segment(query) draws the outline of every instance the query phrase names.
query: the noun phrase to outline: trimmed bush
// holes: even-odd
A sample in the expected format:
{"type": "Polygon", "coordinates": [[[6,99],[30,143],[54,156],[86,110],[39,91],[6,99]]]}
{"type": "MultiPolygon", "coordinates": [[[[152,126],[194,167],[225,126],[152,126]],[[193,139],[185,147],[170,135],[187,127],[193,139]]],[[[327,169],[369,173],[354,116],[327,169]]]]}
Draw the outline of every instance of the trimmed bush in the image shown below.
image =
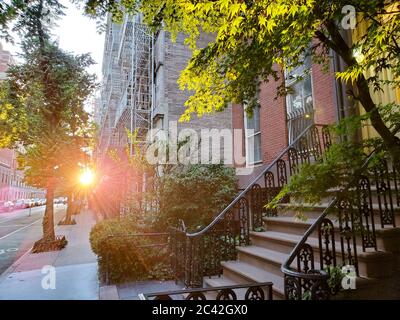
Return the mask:
{"type": "Polygon", "coordinates": [[[161,207],[158,217],[158,224],[163,226],[167,225],[174,226],[182,219],[190,230],[195,230],[200,229],[205,226],[231,202],[237,193],[237,180],[234,168],[227,167],[222,164],[205,165],[197,164],[182,168],[178,168],[174,171],[163,177],[161,185],[160,199],[161,207]]]}
{"type": "Polygon", "coordinates": [[[158,245],[167,243],[169,237],[165,236],[150,237],[149,235],[143,236],[134,236],[144,232],[134,223],[134,219],[130,217],[124,217],[124,218],[105,220],[96,224],[91,231],[90,236],[91,249],[98,255],[99,277],[100,281],[112,283],[119,283],[131,281],[146,280],[154,279],[159,280],[171,279],[170,268],[169,249],[167,245],[158,245]]]}

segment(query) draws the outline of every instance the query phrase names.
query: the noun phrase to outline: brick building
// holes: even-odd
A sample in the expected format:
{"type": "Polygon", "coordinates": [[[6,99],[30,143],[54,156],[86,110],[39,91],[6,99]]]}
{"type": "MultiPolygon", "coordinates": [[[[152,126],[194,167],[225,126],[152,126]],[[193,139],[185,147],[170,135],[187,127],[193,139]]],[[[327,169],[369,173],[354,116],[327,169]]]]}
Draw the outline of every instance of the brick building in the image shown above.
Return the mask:
{"type": "MultiPolygon", "coordinates": [[[[123,160],[126,156],[125,150],[128,145],[130,153],[134,154],[134,149],[137,145],[147,145],[155,141],[147,138],[152,137],[149,132],[155,135],[163,132],[165,138],[178,142],[194,132],[197,136],[196,147],[203,142],[199,136],[202,129],[217,130],[230,129],[232,125],[231,110],[201,117],[194,116],[190,123],[177,122],[185,109],[184,103],[190,94],[181,91],[177,82],[180,74],[193,54],[180,36],[173,42],[169,33],[161,31],[153,35],[143,23],[140,15],[132,16],[126,15],[122,24],[116,24],[108,17],[103,58],[103,79],[100,102],[96,104],[95,114],[99,129],[98,143],[94,154],[97,162],[98,169],[107,180],[108,187],[113,184],[113,177],[118,187],[115,193],[107,192],[111,199],[107,202],[118,202],[124,183],[129,184],[128,188],[132,188],[128,180],[126,171],[121,174],[121,165],[117,164],[109,157],[110,151],[116,151],[123,160]],[[126,130],[137,133],[135,144],[129,138],[126,130]]],[[[139,191],[146,187],[146,180],[143,176],[143,181],[136,178],[134,189],[139,191]]],[[[210,136],[208,150],[209,154],[213,147],[210,136]]],[[[220,151],[225,150],[216,144],[220,151]]],[[[221,161],[224,154],[219,153],[221,161]]],[[[201,156],[197,153],[199,161],[201,156]]]]}
{"type": "MultiPolygon", "coordinates": [[[[162,30],[155,34],[151,34],[141,21],[141,15],[132,17],[126,15],[122,24],[112,23],[110,16],[108,20],[105,41],[103,64],[103,82],[101,92],[101,101],[97,105],[95,112],[100,129],[98,149],[97,154],[99,159],[103,157],[109,149],[124,147],[129,141],[126,135],[126,128],[131,131],[138,130],[138,139],[143,143],[149,129],[162,129],[168,132],[172,123],[177,127],[178,133],[185,129],[192,129],[199,133],[203,128],[216,129],[231,129],[231,110],[216,114],[200,117],[194,116],[189,123],[177,123],[185,109],[184,104],[190,93],[182,92],[177,83],[180,73],[186,66],[192,54],[191,50],[184,43],[184,37],[180,34],[174,43],[170,34],[162,30]]],[[[208,39],[203,39],[205,44],[208,39]]]]}
{"type": "MultiPolygon", "coordinates": [[[[224,130],[231,130],[232,126],[232,113],[230,108],[222,112],[210,114],[206,114],[201,117],[196,115],[192,115],[190,122],[178,122],[185,109],[184,103],[189,98],[190,92],[180,90],[177,82],[180,76],[181,71],[186,67],[188,62],[192,55],[192,52],[184,42],[184,36],[180,33],[173,42],[169,33],[162,30],[155,35],[154,40],[154,102],[151,117],[153,130],[162,129],[166,132],[172,133],[176,129],[171,126],[176,126],[178,140],[182,141],[187,136],[195,135],[193,141],[198,146],[199,152],[193,152],[193,156],[197,158],[199,162],[206,160],[217,162],[224,161],[224,147],[231,149],[229,145],[224,146],[220,134],[224,130]],[[205,131],[209,130],[208,141],[206,135],[201,136],[202,130],[205,131]],[[211,152],[215,152],[214,156],[211,152]],[[206,153],[208,149],[208,156],[206,153]]],[[[208,38],[204,36],[199,41],[199,45],[206,45],[208,38]]]]}
{"type": "MultiPolygon", "coordinates": [[[[30,198],[44,198],[44,191],[27,185],[23,181],[24,176],[23,171],[17,170],[16,151],[9,149],[0,149],[0,200],[12,200],[30,198]]],[[[14,63],[13,58],[9,51],[4,50],[0,42],[0,81],[6,78],[6,73],[8,66],[14,63]]]]}
{"type": "Polygon", "coordinates": [[[336,96],[337,92],[336,87],[337,83],[334,77],[334,63],[331,64],[329,71],[323,71],[321,65],[313,64],[307,59],[302,65],[284,76],[283,72],[281,77],[286,79],[286,86],[292,88],[292,92],[285,97],[277,96],[279,83],[272,79],[267,83],[261,83],[259,90],[259,107],[254,112],[254,116],[248,119],[242,105],[233,105],[232,110],[232,119],[233,129],[243,129],[242,141],[235,139],[235,150],[243,153],[247,157],[245,166],[253,168],[250,174],[238,176],[240,188],[246,187],[263,168],[270,163],[292,142],[311,124],[331,124],[338,120],[338,106],[336,96]],[[303,77],[301,81],[294,81],[299,76],[303,77]],[[253,129],[249,135],[249,129],[253,129]]]}

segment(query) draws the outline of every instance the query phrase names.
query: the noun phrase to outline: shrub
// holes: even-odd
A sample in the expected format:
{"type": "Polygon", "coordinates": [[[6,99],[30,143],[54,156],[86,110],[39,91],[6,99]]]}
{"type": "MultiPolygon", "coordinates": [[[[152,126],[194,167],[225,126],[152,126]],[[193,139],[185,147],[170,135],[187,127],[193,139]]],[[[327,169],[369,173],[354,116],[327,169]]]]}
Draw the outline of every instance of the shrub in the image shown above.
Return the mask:
{"type": "Polygon", "coordinates": [[[184,220],[187,227],[192,230],[206,225],[232,201],[237,192],[235,170],[222,164],[212,165],[202,165],[198,164],[176,170],[164,176],[162,183],[163,187],[160,193],[160,198],[161,204],[160,213],[158,218],[160,223],[171,225],[175,225],[179,219],[184,220]]]}
{"type": "Polygon", "coordinates": [[[92,229],[90,235],[90,241],[92,249],[98,256],[99,274],[100,281],[104,282],[108,279],[109,283],[118,283],[130,281],[154,279],[161,280],[170,279],[169,251],[166,245],[162,246],[154,245],[155,244],[167,243],[167,236],[161,236],[154,238],[147,236],[133,236],[141,233],[144,231],[134,223],[135,220],[131,217],[122,217],[124,218],[104,220],[96,224],[92,229]]]}

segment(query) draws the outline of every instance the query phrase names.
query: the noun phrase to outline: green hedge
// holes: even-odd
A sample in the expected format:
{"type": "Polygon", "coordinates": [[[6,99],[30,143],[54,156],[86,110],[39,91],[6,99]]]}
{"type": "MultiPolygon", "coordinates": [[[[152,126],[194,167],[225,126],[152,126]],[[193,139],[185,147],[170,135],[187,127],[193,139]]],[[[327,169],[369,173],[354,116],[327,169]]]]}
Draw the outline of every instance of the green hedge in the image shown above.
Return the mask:
{"type": "Polygon", "coordinates": [[[98,256],[99,272],[100,281],[105,282],[108,272],[108,279],[110,283],[120,283],[130,281],[147,280],[151,279],[162,280],[171,279],[170,260],[168,246],[154,246],[154,244],[167,243],[167,236],[153,238],[148,236],[139,236],[133,237],[132,234],[139,234],[144,232],[139,229],[131,218],[122,218],[101,221],[94,226],[90,234],[90,241],[92,249],[98,256]]]}

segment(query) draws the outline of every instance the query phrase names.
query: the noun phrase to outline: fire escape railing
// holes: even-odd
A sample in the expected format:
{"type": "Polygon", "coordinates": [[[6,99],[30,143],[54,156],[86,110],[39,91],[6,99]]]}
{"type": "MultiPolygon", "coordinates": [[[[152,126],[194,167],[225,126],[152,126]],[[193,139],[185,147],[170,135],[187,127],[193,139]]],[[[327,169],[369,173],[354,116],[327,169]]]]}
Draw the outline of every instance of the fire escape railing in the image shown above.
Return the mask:
{"type": "Polygon", "coordinates": [[[171,237],[172,267],[177,280],[182,280],[186,287],[201,287],[203,283],[203,276],[222,275],[222,261],[235,260],[237,256],[236,246],[249,246],[250,230],[256,231],[263,227],[263,217],[267,215],[276,215],[276,209],[266,209],[265,204],[271,201],[288,182],[291,176],[299,171],[301,164],[310,163],[320,160],[322,154],[332,143],[327,125],[319,125],[313,124],[308,127],[286,148],[279,154],[277,158],[260,173],[210,224],[198,232],[189,233],[184,226],[173,229],[171,237]]]}

